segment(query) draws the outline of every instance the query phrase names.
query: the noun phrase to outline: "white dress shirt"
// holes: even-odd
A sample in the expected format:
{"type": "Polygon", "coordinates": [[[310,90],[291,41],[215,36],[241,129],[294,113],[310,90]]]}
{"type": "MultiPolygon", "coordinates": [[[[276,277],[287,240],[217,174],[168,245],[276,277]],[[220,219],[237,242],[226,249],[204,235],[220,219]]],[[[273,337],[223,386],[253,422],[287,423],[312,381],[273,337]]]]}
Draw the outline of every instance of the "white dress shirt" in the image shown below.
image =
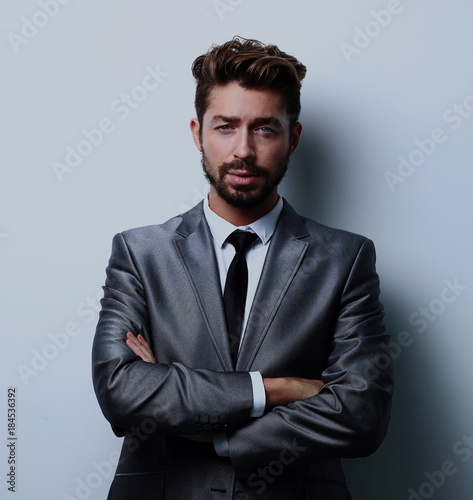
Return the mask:
{"type": "MultiPolygon", "coordinates": [[[[246,257],[248,269],[248,287],[240,343],[240,347],[245,334],[246,325],[259,281],[271,238],[273,234],[283,206],[282,198],[280,197],[274,208],[263,217],[246,226],[236,226],[222,218],[210,209],[208,200],[204,200],[204,213],[212,235],[215,253],[219,272],[222,294],[224,290],[228,269],[236,252],[234,246],[226,241],[229,235],[237,229],[256,233],[259,238],[251,245],[246,253],[246,257]]],[[[253,390],[253,406],[250,417],[258,417],[263,415],[266,403],[265,392],[262,377],[259,372],[250,372],[253,390]]],[[[214,443],[217,454],[224,456],[229,456],[228,442],[225,433],[219,433],[214,436],[214,443]]]]}

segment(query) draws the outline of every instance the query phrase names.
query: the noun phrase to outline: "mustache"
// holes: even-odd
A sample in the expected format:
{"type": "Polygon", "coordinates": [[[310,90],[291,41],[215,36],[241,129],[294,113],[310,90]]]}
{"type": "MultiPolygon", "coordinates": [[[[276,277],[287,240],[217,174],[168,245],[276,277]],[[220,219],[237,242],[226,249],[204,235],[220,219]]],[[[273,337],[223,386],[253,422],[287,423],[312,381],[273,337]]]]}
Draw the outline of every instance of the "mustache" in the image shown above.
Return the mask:
{"type": "Polygon", "coordinates": [[[220,168],[220,174],[224,175],[234,170],[243,171],[249,174],[252,174],[256,176],[266,177],[268,173],[264,168],[258,165],[251,160],[238,159],[231,162],[227,162],[222,164],[220,168]]]}

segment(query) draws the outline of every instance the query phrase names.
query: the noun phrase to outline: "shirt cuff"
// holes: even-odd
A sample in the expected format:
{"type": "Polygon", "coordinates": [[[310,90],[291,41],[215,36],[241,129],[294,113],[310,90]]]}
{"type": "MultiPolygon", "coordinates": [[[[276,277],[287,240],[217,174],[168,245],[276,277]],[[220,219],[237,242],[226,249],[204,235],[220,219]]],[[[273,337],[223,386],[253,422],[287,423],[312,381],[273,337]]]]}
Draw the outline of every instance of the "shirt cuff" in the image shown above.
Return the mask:
{"type": "Polygon", "coordinates": [[[213,442],[215,451],[217,455],[225,457],[229,457],[230,456],[229,451],[229,445],[227,436],[225,432],[221,432],[213,435],[213,442]]]}
{"type": "Polygon", "coordinates": [[[266,403],[266,397],[264,385],[262,377],[259,371],[254,372],[249,372],[251,379],[253,391],[253,406],[249,417],[260,417],[264,414],[266,403]]]}
{"type": "MultiPolygon", "coordinates": [[[[249,417],[261,417],[264,413],[266,402],[266,398],[263,380],[260,372],[249,372],[252,384],[253,394],[253,406],[249,417]]],[[[229,445],[227,436],[225,432],[221,432],[213,435],[213,441],[215,450],[218,456],[229,457],[229,445]]]]}

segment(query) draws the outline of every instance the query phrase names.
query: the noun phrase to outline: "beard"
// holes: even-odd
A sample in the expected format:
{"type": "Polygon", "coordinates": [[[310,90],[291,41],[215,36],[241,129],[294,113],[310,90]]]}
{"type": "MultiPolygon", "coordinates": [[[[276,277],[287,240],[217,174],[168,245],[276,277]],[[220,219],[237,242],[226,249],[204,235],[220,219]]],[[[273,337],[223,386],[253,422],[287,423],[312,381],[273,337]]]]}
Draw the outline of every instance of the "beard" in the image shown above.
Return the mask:
{"type": "Polygon", "coordinates": [[[220,197],[231,206],[239,208],[249,208],[257,206],[265,200],[269,195],[273,193],[284,177],[288,168],[290,157],[289,153],[280,159],[275,169],[271,172],[264,168],[256,164],[251,160],[238,159],[232,162],[224,163],[216,169],[216,173],[212,172],[207,157],[202,149],[202,164],[205,177],[220,197]],[[226,180],[226,176],[231,171],[243,171],[248,174],[258,177],[256,184],[242,185],[237,185],[231,184],[226,180]]]}

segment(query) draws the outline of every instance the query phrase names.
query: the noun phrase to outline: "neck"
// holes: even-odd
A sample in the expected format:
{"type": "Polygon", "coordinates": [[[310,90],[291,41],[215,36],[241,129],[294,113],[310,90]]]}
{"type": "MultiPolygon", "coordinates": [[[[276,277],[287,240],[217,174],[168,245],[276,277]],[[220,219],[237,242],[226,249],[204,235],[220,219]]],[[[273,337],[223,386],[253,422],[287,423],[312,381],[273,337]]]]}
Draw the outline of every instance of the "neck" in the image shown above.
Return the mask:
{"type": "Polygon", "coordinates": [[[261,203],[253,207],[235,207],[229,204],[217,195],[217,193],[211,187],[209,194],[209,206],[212,211],[235,226],[245,226],[259,219],[268,213],[276,204],[278,200],[278,193],[276,191],[269,196],[261,203]]]}

